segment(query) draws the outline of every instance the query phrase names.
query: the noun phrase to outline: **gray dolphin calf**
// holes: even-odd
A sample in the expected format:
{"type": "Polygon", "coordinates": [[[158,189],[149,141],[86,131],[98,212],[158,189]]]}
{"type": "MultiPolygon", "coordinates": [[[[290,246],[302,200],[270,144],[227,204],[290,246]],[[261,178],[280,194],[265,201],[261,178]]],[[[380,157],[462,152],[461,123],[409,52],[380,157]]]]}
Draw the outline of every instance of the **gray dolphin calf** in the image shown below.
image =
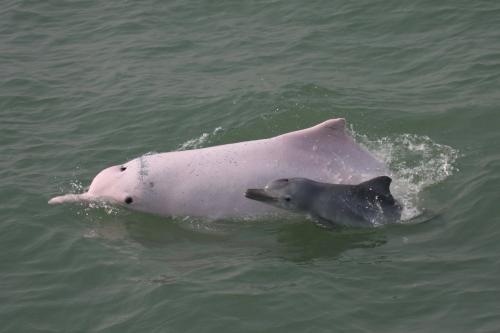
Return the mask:
{"type": "Polygon", "coordinates": [[[247,198],[262,202],[282,209],[310,214],[314,218],[322,225],[327,226],[341,225],[345,226],[366,227],[399,221],[401,214],[401,206],[393,197],[390,191],[391,178],[386,176],[380,176],[356,185],[334,184],[318,182],[305,178],[278,179],[270,182],[262,189],[248,189],[245,194],[247,198]]]}

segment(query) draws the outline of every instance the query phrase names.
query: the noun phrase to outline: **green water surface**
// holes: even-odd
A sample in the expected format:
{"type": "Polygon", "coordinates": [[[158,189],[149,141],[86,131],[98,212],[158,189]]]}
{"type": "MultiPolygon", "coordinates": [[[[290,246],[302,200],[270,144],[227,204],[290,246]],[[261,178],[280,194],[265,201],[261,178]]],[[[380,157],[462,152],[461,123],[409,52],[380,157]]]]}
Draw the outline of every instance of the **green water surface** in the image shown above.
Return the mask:
{"type": "Polygon", "coordinates": [[[500,1],[406,1],[189,1],[5,0],[0,5],[0,332],[500,332],[500,1]],[[390,165],[399,199],[404,201],[409,220],[397,225],[369,230],[324,231],[305,219],[264,221],[203,221],[163,218],[112,207],[96,208],[77,205],[48,206],[47,200],[54,195],[81,191],[101,169],[149,153],[194,148],[274,136],[338,117],[345,117],[355,138],[390,165]]]}

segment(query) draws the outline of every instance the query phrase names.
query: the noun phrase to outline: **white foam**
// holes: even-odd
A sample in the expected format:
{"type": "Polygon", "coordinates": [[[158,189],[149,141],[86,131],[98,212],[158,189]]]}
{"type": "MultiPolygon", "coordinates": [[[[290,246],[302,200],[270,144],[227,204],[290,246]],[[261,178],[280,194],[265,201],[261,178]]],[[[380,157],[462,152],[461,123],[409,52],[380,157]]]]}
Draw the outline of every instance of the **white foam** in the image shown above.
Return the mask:
{"type": "Polygon", "coordinates": [[[180,145],[178,149],[176,149],[180,151],[185,150],[196,149],[204,147],[209,141],[210,138],[216,135],[222,131],[223,131],[222,127],[217,127],[211,132],[213,133],[202,133],[199,137],[192,139],[189,140],[180,145]]]}
{"type": "Polygon", "coordinates": [[[423,207],[419,206],[419,196],[426,187],[440,183],[457,171],[455,163],[459,155],[458,150],[446,145],[437,143],[427,136],[421,136],[413,134],[404,134],[376,139],[371,139],[364,135],[358,134],[351,129],[351,133],[355,138],[357,142],[364,146],[378,159],[385,162],[389,169],[393,180],[391,191],[397,200],[403,204],[402,220],[407,221],[423,214],[423,207]]]}

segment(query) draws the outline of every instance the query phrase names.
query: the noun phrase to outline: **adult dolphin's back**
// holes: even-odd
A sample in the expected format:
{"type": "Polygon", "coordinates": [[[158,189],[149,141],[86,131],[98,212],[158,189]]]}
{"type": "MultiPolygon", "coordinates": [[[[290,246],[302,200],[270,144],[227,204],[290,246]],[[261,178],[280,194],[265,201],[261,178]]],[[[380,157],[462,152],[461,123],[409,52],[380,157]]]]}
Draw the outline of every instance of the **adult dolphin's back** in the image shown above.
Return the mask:
{"type": "Polygon", "coordinates": [[[80,194],[71,194],[53,198],[48,202],[52,204],[67,202],[103,200],[124,205],[132,209],[167,216],[193,216],[215,218],[257,216],[273,213],[280,213],[278,209],[245,198],[244,193],[247,188],[256,188],[265,186],[269,181],[280,178],[303,177],[322,182],[354,184],[387,173],[385,166],[357,144],[345,131],[345,119],[332,119],[310,128],[288,133],[273,138],[223,145],[200,149],[145,155],[123,164],[110,167],[100,172],[94,179],[87,192],[80,194]]]}

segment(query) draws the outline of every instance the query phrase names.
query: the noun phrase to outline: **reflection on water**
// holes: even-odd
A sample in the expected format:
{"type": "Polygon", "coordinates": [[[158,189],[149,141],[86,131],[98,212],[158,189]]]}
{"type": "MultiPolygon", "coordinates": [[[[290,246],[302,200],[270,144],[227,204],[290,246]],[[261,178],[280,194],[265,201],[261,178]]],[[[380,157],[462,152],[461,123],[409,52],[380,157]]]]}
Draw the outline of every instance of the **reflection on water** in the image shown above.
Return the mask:
{"type": "Polygon", "coordinates": [[[319,258],[337,260],[350,250],[375,248],[387,244],[388,235],[402,228],[407,231],[411,226],[431,221],[439,215],[427,210],[404,224],[389,225],[376,228],[351,228],[341,227],[330,229],[318,226],[309,219],[299,216],[290,218],[258,220],[210,220],[190,218],[166,218],[119,209],[110,214],[107,209],[95,209],[83,208],[89,227],[82,237],[89,238],[102,238],[111,241],[121,240],[132,246],[138,245],[146,251],[155,251],[144,255],[159,258],[181,265],[179,255],[172,259],[169,249],[178,253],[182,251],[184,259],[214,256],[227,251],[246,257],[282,258],[287,261],[298,262],[308,262],[319,258]]]}
{"type": "Polygon", "coordinates": [[[286,224],[276,230],[277,239],[278,243],[282,246],[279,252],[282,257],[288,260],[297,261],[307,261],[319,258],[338,258],[343,252],[358,248],[372,248],[386,244],[386,238],[383,232],[378,229],[355,229],[351,228],[327,229],[321,228],[307,221],[304,221],[300,223],[286,224]]]}

